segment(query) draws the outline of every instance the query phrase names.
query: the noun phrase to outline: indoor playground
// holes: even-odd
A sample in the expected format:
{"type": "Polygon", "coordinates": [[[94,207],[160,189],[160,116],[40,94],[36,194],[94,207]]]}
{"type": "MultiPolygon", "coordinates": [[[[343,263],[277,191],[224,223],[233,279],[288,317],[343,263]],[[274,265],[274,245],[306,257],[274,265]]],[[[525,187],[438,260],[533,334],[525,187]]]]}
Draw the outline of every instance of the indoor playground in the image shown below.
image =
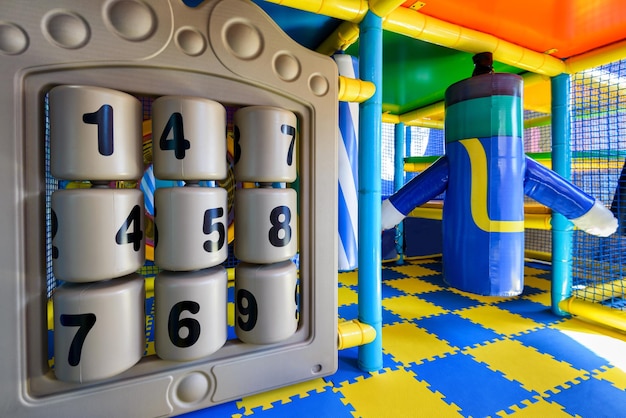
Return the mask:
{"type": "Polygon", "coordinates": [[[0,417],[626,417],[626,5],[623,0],[139,0],[0,1],[0,118],[3,128],[0,158],[0,417]]]}

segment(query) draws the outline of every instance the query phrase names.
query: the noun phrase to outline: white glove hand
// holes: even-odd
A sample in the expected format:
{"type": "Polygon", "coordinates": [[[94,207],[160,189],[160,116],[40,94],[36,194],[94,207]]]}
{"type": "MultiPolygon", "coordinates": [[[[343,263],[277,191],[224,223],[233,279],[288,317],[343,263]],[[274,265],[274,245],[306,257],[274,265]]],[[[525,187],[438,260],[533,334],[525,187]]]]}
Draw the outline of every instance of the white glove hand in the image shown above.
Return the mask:
{"type": "Polygon", "coordinates": [[[386,230],[392,228],[402,221],[405,217],[405,215],[398,211],[388,199],[387,199],[382,202],[381,213],[381,218],[382,230],[386,230]]]}
{"type": "Polygon", "coordinates": [[[592,235],[603,237],[607,237],[615,232],[618,226],[618,222],[611,211],[605,207],[602,203],[597,200],[588,212],[578,218],[571,219],[572,223],[578,228],[592,235]]]}

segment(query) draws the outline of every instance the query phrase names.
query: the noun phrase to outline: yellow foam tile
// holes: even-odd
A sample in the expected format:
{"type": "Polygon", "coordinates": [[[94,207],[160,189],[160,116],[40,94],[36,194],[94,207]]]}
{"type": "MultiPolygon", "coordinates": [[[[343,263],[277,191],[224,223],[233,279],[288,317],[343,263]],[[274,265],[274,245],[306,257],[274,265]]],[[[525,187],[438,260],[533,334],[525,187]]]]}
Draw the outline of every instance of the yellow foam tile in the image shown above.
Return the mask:
{"type": "Polygon", "coordinates": [[[341,401],[354,407],[353,416],[366,418],[395,417],[461,417],[460,410],[456,405],[446,403],[440,393],[430,391],[426,382],[415,380],[413,373],[404,369],[399,369],[375,374],[370,377],[340,388],[339,392],[345,397],[341,401]]]}
{"type": "Polygon", "coordinates": [[[512,299],[512,297],[488,296],[479,295],[453,288],[450,288],[450,291],[463,296],[482,303],[485,304],[493,304],[506,301],[512,299]]]}
{"type": "Polygon", "coordinates": [[[416,325],[408,323],[393,324],[395,325],[383,326],[382,331],[383,351],[391,356],[397,361],[406,364],[415,363],[419,364],[426,360],[430,360],[442,357],[446,355],[458,351],[455,347],[451,346],[446,342],[420,328],[416,325]]]}
{"type": "Polygon", "coordinates": [[[446,310],[436,305],[421,299],[415,296],[408,295],[406,296],[402,296],[384,299],[382,302],[382,306],[404,319],[411,320],[434,315],[442,314],[447,312],[446,310]]]}
{"type": "Polygon", "coordinates": [[[235,307],[234,303],[228,301],[227,306],[227,322],[229,326],[235,326],[235,307]]]}
{"type": "Polygon", "coordinates": [[[145,354],[146,356],[155,355],[156,353],[155,345],[154,341],[151,341],[146,343],[145,354]]]}
{"type": "Polygon", "coordinates": [[[551,282],[548,280],[530,276],[526,276],[524,280],[524,284],[528,286],[546,291],[551,291],[551,282]]]}
{"type": "Polygon", "coordinates": [[[500,334],[505,335],[509,335],[521,333],[543,326],[531,320],[493,306],[485,305],[483,306],[473,307],[456,313],[457,314],[475,323],[479,324],[500,334]]]}
{"type": "Polygon", "coordinates": [[[516,408],[514,412],[510,414],[498,414],[499,416],[504,417],[527,418],[548,417],[552,418],[571,417],[571,415],[564,411],[564,407],[557,403],[547,401],[541,398],[538,401],[523,408],[519,409],[516,408]]]}
{"type": "Polygon", "coordinates": [[[617,388],[626,391],[626,371],[616,367],[600,372],[595,375],[596,378],[604,380],[609,382],[613,384],[617,388]]]}
{"type": "Polygon", "coordinates": [[[549,292],[541,292],[543,293],[538,293],[530,295],[524,296],[524,298],[532,301],[538,303],[542,304],[547,307],[551,307],[552,304],[551,295],[549,292]]]}
{"type": "Polygon", "coordinates": [[[358,293],[349,288],[343,287],[339,287],[337,293],[338,291],[338,306],[342,306],[354,304],[358,303],[358,293]]]}
{"type": "Polygon", "coordinates": [[[579,370],[564,362],[556,359],[550,355],[538,352],[535,348],[524,346],[520,341],[508,340],[501,340],[465,350],[464,352],[470,355],[476,360],[487,365],[491,370],[501,372],[507,379],[519,382],[526,390],[544,393],[549,390],[575,382],[576,382],[588,373],[583,370],[579,370]]]}
{"type": "Polygon", "coordinates": [[[347,272],[339,273],[338,276],[338,283],[343,285],[346,286],[357,286],[358,284],[358,273],[357,271],[353,271],[351,272],[347,272]]]}
{"type": "Polygon", "coordinates": [[[386,267],[402,267],[405,265],[421,265],[426,264],[441,263],[441,254],[438,256],[435,255],[431,256],[408,256],[404,258],[405,264],[401,265],[394,264],[386,267]]]}
{"type": "Polygon", "coordinates": [[[421,266],[422,265],[416,265],[412,263],[411,265],[397,266],[390,267],[390,269],[402,274],[412,277],[420,277],[433,275],[438,274],[438,272],[421,266]]]}
{"type": "Polygon", "coordinates": [[[414,278],[403,278],[401,279],[389,280],[385,281],[385,284],[394,288],[402,291],[408,294],[418,294],[436,291],[443,289],[443,288],[421,280],[414,278]]]}
{"type": "MultiPolygon", "coordinates": [[[[147,338],[149,334],[154,328],[154,306],[153,304],[153,309],[151,313],[151,315],[146,315],[146,336],[147,338]]],[[[154,341],[148,341],[146,337],[146,350],[145,355],[152,355],[156,354],[155,345],[154,341]]]]}
{"type": "Polygon", "coordinates": [[[308,396],[308,392],[316,391],[317,392],[322,392],[333,384],[326,382],[321,378],[303,382],[250,396],[244,398],[237,402],[237,408],[245,408],[244,416],[252,415],[254,408],[261,407],[263,411],[272,408],[272,403],[279,401],[283,403],[289,403],[292,397],[297,396],[304,397],[308,396]]]}
{"type": "Polygon", "coordinates": [[[527,276],[532,276],[543,275],[550,272],[549,270],[544,270],[531,267],[527,265],[524,268],[524,275],[527,276]]]}
{"type": "Polygon", "coordinates": [[[612,339],[619,340],[623,343],[626,342],[626,333],[609,327],[601,326],[602,325],[581,320],[575,317],[571,317],[551,326],[551,328],[554,328],[566,333],[569,331],[600,335],[612,339]]]}
{"type": "MultiPolygon", "coordinates": [[[[579,320],[575,318],[570,318],[550,327],[558,330],[598,356],[604,359],[612,366],[626,373],[626,341],[626,334],[616,330],[579,320]]],[[[624,383],[616,382],[617,386],[624,383]]]]}
{"type": "Polygon", "coordinates": [[[146,299],[153,297],[154,297],[154,277],[146,277],[145,280],[145,285],[146,299]]]}

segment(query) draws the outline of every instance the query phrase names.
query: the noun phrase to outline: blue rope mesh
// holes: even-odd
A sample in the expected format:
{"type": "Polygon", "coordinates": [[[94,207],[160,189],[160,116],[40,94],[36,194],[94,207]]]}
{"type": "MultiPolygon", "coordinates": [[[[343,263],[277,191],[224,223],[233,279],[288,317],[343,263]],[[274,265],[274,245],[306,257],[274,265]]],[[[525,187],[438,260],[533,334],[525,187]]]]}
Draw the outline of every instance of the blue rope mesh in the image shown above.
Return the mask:
{"type": "Polygon", "coordinates": [[[625,310],[624,256],[626,229],[626,168],[624,163],[626,159],[626,116],[624,104],[626,96],[626,61],[620,61],[575,74],[571,79],[572,105],[572,178],[573,182],[598,199],[613,211],[620,221],[620,228],[617,233],[607,238],[598,238],[579,231],[574,231],[573,250],[573,291],[576,296],[583,299],[604,304],[620,310],[625,310]]]}

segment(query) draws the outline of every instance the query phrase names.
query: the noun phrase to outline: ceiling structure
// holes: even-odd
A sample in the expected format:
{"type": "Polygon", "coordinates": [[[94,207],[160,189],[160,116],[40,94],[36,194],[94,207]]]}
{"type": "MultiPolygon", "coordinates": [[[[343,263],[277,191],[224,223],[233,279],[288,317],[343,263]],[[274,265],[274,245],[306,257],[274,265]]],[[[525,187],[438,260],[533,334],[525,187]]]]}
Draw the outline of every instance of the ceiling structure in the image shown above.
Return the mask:
{"type": "MultiPolygon", "coordinates": [[[[494,53],[496,72],[510,72],[523,75],[525,79],[525,108],[545,113],[550,111],[550,76],[563,72],[574,72],[608,55],[615,59],[626,59],[626,0],[407,0],[389,14],[383,25],[383,111],[391,122],[395,118],[405,123],[419,125],[422,118],[438,120],[443,118],[442,100],[447,87],[457,81],[470,76],[473,69],[472,56],[483,48],[494,53]],[[397,28],[403,28],[414,24],[416,28],[404,33],[393,32],[397,28]],[[568,67],[569,61],[577,64],[568,67]]],[[[293,40],[310,49],[318,50],[348,18],[357,29],[353,45],[345,45],[347,54],[359,55],[358,24],[367,11],[367,1],[363,0],[254,0],[293,40]]]]}

